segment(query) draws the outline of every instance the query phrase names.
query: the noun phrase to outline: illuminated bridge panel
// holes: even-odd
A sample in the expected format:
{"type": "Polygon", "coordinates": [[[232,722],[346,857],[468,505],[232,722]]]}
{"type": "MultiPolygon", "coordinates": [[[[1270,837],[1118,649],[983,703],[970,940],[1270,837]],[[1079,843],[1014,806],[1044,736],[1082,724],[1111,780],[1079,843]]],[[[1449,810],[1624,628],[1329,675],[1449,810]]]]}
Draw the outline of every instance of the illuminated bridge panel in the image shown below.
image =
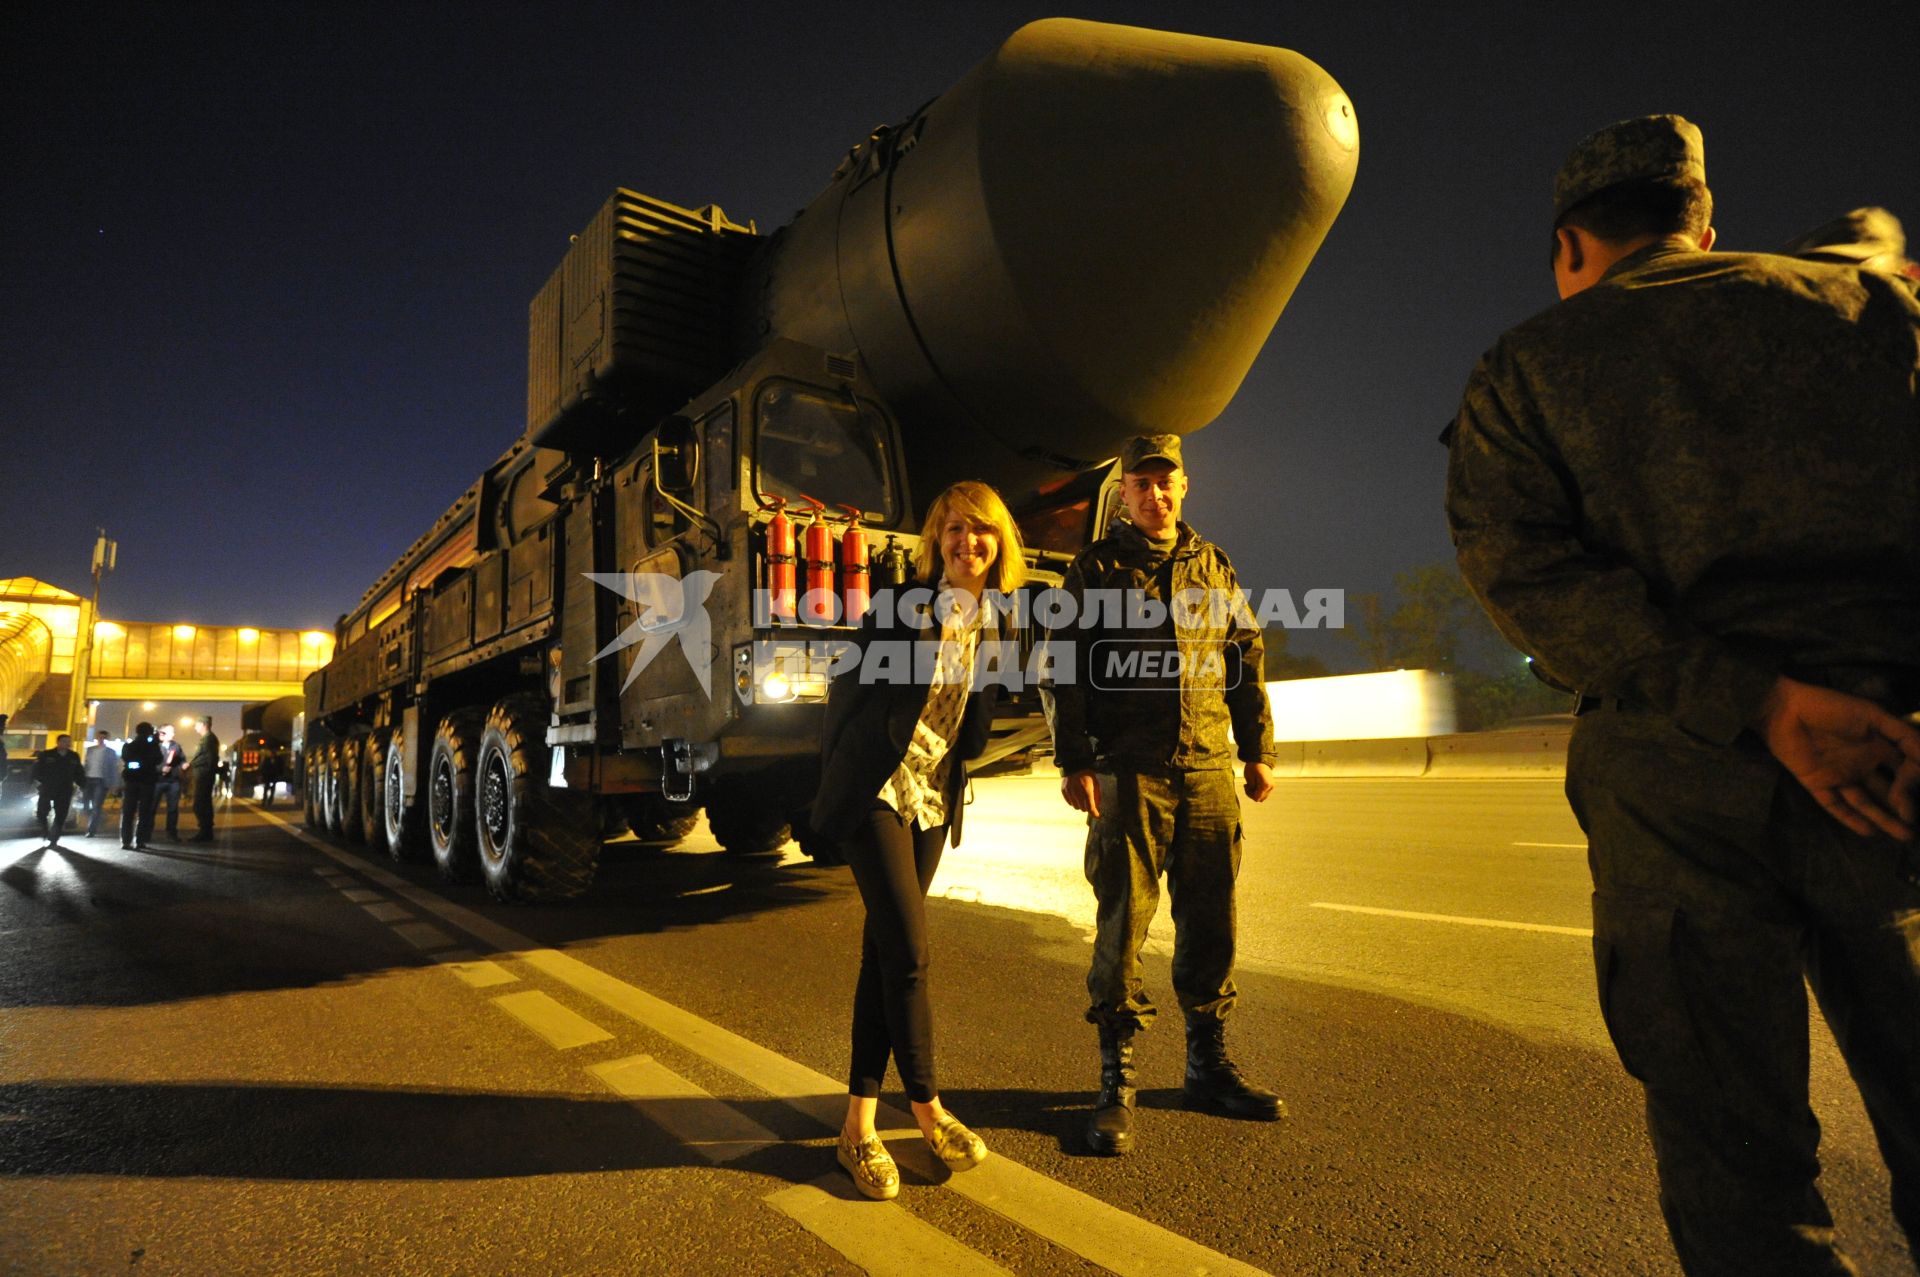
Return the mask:
{"type": "Polygon", "coordinates": [[[102,622],[96,626],[89,668],[89,681],[110,680],[259,683],[297,683],[332,659],[334,638],[327,632],[234,627],[102,622]]]}

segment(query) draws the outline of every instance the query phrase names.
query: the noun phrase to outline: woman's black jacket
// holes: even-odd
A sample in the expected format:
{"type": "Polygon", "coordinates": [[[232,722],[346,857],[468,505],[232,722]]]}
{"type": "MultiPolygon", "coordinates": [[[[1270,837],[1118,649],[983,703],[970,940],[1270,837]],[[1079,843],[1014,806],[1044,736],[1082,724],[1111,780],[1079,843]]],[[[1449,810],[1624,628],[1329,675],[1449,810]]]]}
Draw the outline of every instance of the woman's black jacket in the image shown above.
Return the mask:
{"type": "MultiPolygon", "coordinates": [[[[907,676],[903,681],[862,683],[858,664],[838,675],[831,686],[822,735],[821,782],[808,819],[815,830],[836,840],[851,837],[904,757],[930,690],[928,684],[907,676]]],[[[1000,686],[990,682],[970,693],[952,749],[945,794],[952,845],[960,842],[966,781],[965,760],[977,757],[987,748],[1000,686]]],[[[904,625],[890,609],[883,628],[878,605],[864,618],[856,641],[863,659],[873,641],[938,641],[940,630],[923,608],[926,630],[904,625]]],[[[979,636],[983,646],[1002,637],[995,617],[990,612],[979,636]]],[[[921,581],[917,587],[933,592],[933,585],[921,581]]],[[[914,668],[910,648],[906,668],[914,668]]],[[[976,652],[976,670],[982,657],[976,652]]]]}

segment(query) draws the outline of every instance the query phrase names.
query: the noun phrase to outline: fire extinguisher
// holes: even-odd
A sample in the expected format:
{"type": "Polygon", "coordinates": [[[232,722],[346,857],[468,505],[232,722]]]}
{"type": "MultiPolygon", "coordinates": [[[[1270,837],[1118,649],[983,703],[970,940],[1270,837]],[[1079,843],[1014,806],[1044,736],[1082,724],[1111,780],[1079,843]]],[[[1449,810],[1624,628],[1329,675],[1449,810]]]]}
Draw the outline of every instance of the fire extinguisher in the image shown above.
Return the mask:
{"type": "Polygon", "coordinates": [[[857,624],[868,610],[870,599],[869,549],[860,509],[849,505],[843,505],[849,516],[849,525],[840,542],[843,582],[844,624],[857,624]]]}
{"type": "Polygon", "coordinates": [[[805,592],[801,601],[801,620],[808,625],[828,625],[833,622],[836,602],[833,537],[831,528],[823,519],[826,507],[820,502],[803,495],[813,506],[810,521],[803,534],[803,548],[805,563],[805,592]]]}
{"type": "Polygon", "coordinates": [[[904,547],[900,546],[895,535],[889,534],[879,556],[877,567],[873,575],[875,586],[884,589],[897,589],[905,583],[908,575],[908,558],[904,547]]]}
{"type": "Polygon", "coordinates": [[[771,497],[774,512],[766,527],[767,589],[771,619],[775,622],[792,622],[795,615],[795,537],[793,523],[785,512],[785,498],[771,497]]]}

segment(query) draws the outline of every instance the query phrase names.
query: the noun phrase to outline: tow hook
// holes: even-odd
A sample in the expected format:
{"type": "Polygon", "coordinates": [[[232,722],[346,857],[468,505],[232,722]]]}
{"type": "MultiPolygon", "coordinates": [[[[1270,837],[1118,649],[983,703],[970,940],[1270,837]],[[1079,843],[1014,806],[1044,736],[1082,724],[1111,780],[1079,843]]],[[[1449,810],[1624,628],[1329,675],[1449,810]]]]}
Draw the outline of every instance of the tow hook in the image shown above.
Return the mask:
{"type": "Polygon", "coordinates": [[[714,743],[698,744],[683,738],[666,738],[661,745],[661,791],[664,800],[683,804],[692,800],[694,794],[696,774],[708,770],[716,759],[718,751],[714,743]]]}

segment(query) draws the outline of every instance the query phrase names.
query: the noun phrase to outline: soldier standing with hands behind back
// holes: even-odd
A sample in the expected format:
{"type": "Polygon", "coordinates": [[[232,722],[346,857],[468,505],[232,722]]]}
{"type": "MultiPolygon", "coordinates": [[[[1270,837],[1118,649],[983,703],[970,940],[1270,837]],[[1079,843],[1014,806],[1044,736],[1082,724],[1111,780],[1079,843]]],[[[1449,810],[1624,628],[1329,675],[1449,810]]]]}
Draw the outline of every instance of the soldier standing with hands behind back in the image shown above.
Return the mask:
{"type": "Polygon", "coordinates": [[[1809,1106],[1806,981],[1810,981],[1859,1088],[1893,1179],[1893,1209],[1911,1243],[1920,1243],[1920,864],[1912,839],[1920,777],[1920,733],[1900,716],[1920,707],[1920,308],[1901,280],[1870,270],[1764,254],[1715,254],[1700,130],[1670,114],[1623,121],[1580,142],[1557,177],[1552,269],[1562,301],[1505,334],[1474,370],[1452,433],[1446,508],[1463,575],[1504,634],[1582,696],[1567,766],[1567,795],[1589,839],[1600,1007],[1624,1067],[1643,1084],[1667,1227],[1688,1273],[1733,1276],[1853,1273],[1816,1186],[1818,1126],[1809,1106]]]}
{"type": "Polygon", "coordinates": [[[1131,439],[1122,451],[1122,500],[1128,518],[1074,559],[1062,587],[1081,604],[1082,627],[1050,635],[1057,660],[1074,671],[1051,688],[1048,704],[1064,800],[1090,817],[1084,864],[1097,899],[1097,928],[1086,1018],[1098,1028],[1102,1085],[1085,1135],[1091,1151],[1122,1155],[1132,1147],[1134,1098],[1132,1038],[1156,1017],[1142,983],[1139,953],[1158,904],[1160,876],[1166,874],[1176,932],[1172,977],[1186,1023],[1188,1054],[1184,1090],[1187,1106],[1255,1120],[1276,1120],[1287,1112],[1278,1096],[1248,1083],[1226,1054],[1223,1029],[1234,1005],[1234,884],[1240,861],[1240,822],[1227,729],[1231,721],[1249,798],[1264,802],[1271,793],[1273,753],[1270,713],[1262,681],[1263,645],[1226,556],[1178,518],[1188,484],[1177,435],[1151,435],[1131,439]],[[1086,627],[1090,592],[1125,592],[1166,612],[1153,628],[1086,627]],[[1178,654],[1169,677],[1118,675],[1150,649],[1159,657],[1178,654]],[[1170,606],[1183,591],[1198,591],[1210,604],[1204,618],[1170,606]]]}
{"type": "Polygon", "coordinates": [[[210,718],[201,717],[196,720],[195,728],[199,741],[191,760],[193,808],[198,830],[191,842],[209,842],[214,840],[214,789],[220,762],[220,747],[218,737],[212,732],[210,718]]]}

